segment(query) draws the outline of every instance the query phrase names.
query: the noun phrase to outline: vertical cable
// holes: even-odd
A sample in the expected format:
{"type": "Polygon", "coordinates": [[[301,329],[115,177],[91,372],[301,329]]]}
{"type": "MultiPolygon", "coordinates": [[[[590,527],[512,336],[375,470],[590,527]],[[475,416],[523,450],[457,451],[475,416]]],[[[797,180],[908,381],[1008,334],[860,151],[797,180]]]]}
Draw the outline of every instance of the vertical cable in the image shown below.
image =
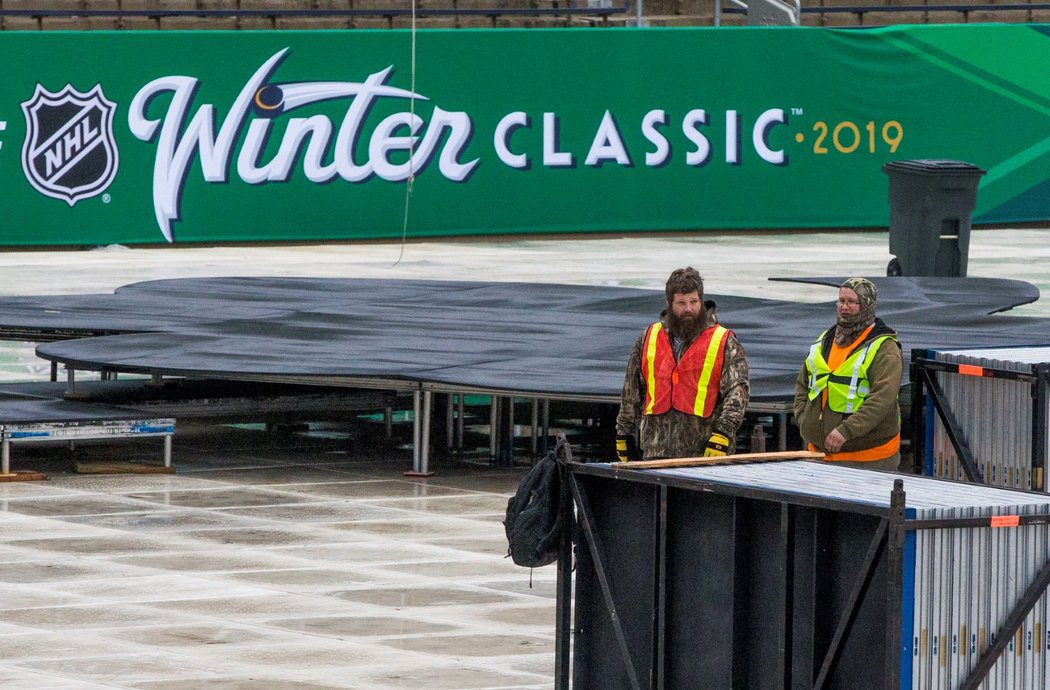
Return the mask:
{"type": "Polygon", "coordinates": [[[399,254],[392,267],[396,267],[402,259],[407,239],[407,230],[409,215],[409,208],[414,182],[414,135],[412,131],[415,115],[416,73],[416,12],[417,0],[411,0],[411,28],[410,87],[410,128],[408,154],[409,173],[406,184],[405,193],[402,236],[399,254]]]}

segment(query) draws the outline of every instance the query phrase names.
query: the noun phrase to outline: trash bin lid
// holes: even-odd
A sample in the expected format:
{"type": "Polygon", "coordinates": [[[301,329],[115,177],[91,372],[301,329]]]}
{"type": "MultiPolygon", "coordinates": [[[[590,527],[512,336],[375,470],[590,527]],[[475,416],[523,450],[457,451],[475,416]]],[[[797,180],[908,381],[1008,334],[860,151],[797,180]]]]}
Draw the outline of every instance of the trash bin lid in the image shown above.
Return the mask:
{"type": "Polygon", "coordinates": [[[930,159],[891,161],[883,165],[883,171],[887,173],[892,172],[906,172],[914,174],[944,175],[963,174],[970,175],[975,174],[982,175],[988,172],[976,166],[962,161],[930,159]]]}

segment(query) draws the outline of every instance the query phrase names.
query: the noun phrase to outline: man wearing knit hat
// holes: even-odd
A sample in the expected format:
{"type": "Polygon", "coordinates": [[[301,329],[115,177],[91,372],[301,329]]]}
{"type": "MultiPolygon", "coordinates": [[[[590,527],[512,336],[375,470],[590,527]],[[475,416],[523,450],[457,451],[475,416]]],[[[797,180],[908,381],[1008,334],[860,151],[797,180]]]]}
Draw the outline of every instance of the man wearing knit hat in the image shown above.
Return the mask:
{"type": "Polygon", "coordinates": [[[810,449],[825,452],[825,460],[871,469],[896,470],[900,461],[900,412],[898,394],[902,381],[903,359],[896,332],[875,316],[878,287],[865,278],[849,278],[839,288],[836,325],[822,333],[810,349],[795,384],[794,413],[802,437],[810,449]]]}
{"type": "Polygon", "coordinates": [[[650,325],[635,342],[627,367],[620,408],[616,421],[618,459],[622,461],[701,456],[722,456],[735,452],[735,434],[743,421],[749,397],[749,379],[746,355],[735,334],[718,323],[715,302],[704,299],[702,276],[693,267],[673,270],[665,285],[665,307],[658,321],[650,325]]]}

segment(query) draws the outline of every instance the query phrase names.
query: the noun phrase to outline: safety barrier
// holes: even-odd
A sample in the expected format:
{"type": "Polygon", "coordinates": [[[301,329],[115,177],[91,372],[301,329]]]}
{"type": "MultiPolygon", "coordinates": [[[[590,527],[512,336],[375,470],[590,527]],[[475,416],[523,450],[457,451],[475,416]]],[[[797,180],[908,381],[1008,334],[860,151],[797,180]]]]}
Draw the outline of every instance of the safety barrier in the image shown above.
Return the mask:
{"type": "Polygon", "coordinates": [[[1045,491],[1045,471],[1048,449],[1048,381],[1050,377],[1050,351],[1044,347],[1016,347],[948,351],[916,350],[911,363],[913,436],[917,469],[927,475],[1027,490],[1045,491]]]}

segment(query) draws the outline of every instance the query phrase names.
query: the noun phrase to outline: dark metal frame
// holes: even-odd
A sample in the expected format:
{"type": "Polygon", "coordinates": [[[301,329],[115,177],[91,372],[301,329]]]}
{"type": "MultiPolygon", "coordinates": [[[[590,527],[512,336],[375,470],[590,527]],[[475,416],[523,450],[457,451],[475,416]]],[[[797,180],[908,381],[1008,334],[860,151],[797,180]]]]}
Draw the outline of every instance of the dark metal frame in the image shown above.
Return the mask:
{"type": "Polygon", "coordinates": [[[495,18],[501,16],[566,16],[581,15],[591,17],[601,17],[607,20],[609,16],[627,13],[630,9],[629,3],[619,7],[576,7],[572,0],[564,7],[559,7],[558,0],[554,0],[549,7],[492,8],[475,8],[431,7],[423,8],[399,7],[352,9],[290,9],[284,8],[262,9],[104,9],[59,9],[45,8],[13,9],[0,8],[0,17],[28,17],[36,19],[55,17],[61,18],[86,17],[136,17],[155,18],[186,17],[209,18],[307,18],[400,17],[413,15],[420,18],[444,16],[483,16],[495,18]]]}
{"type": "MultiPolygon", "coordinates": [[[[375,16],[389,18],[414,15],[420,17],[453,16],[483,16],[495,18],[501,16],[576,16],[599,17],[608,22],[609,17],[628,13],[632,7],[627,2],[621,7],[578,7],[570,0],[565,7],[558,7],[558,0],[553,0],[551,7],[519,8],[452,8],[431,7],[411,9],[394,7],[361,9],[174,9],[64,9],[40,8],[0,9],[0,16],[27,17],[38,19],[49,17],[69,18],[76,17],[136,17],[155,18],[178,17],[219,18],[284,18],[289,17],[312,18],[345,18],[375,16]]],[[[1048,3],[1021,3],[991,4],[986,3],[973,5],[946,4],[930,5],[898,5],[816,6],[800,7],[802,14],[856,14],[862,22],[864,13],[885,13],[955,11],[967,16],[974,11],[988,11],[992,12],[1046,10],[1050,8],[1048,3]]],[[[721,12],[727,14],[747,14],[747,9],[739,7],[722,7],[721,12]]]]}
{"type": "MultiPolygon", "coordinates": [[[[858,21],[863,22],[863,16],[868,13],[915,13],[938,12],[960,12],[967,21],[971,12],[1012,12],[1050,9],[1050,3],[1010,3],[998,4],[983,3],[970,5],[952,4],[906,5],[866,5],[844,6],[805,6],[800,8],[801,14],[858,14],[858,21]]],[[[749,11],[745,8],[728,6],[722,8],[722,12],[728,14],[745,14],[749,11]]]]}
{"type": "MultiPolygon", "coordinates": [[[[946,400],[942,389],[936,378],[936,372],[961,373],[958,364],[934,360],[928,350],[913,350],[910,367],[911,391],[912,445],[914,450],[913,471],[921,475],[925,464],[927,421],[925,405],[928,398],[943,425],[968,480],[983,483],[984,479],[979,469],[959,423],[946,400]]],[[[1048,381],[1050,377],[1050,364],[1034,364],[1031,373],[981,366],[981,377],[1005,379],[1027,383],[1031,386],[1032,409],[1031,465],[1033,490],[1045,491],[1045,460],[1047,452],[1047,419],[1048,381]]]]}
{"type": "MultiPolygon", "coordinates": [[[[905,537],[908,531],[992,526],[989,517],[927,520],[907,519],[903,478],[895,480],[888,509],[831,499],[668,476],[609,465],[589,465],[569,463],[564,466],[564,477],[572,491],[563,493],[563,508],[570,517],[558,565],[556,659],[555,690],[569,690],[571,684],[569,665],[572,638],[573,544],[589,551],[600,584],[606,612],[615,633],[619,655],[627,671],[632,688],[664,689],[664,628],[667,597],[667,565],[666,536],[668,488],[676,488],[781,502],[781,534],[785,548],[791,553],[796,509],[801,507],[822,508],[881,517],[877,529],[868,546],[866,556],[852,584],[846,606],[838,620],[814,684],[814,690],[823,690],[831,678],[880,562],[885,562],[887,577],[886,585],[885,688],[900,688],[900,661],[903,614],[903,572],[905,537]],[[656,570],[652,648],[655,652],[649,678],[639,678],[610,589],[609,574],[603,566],[602,543],[593,528],[594,517],[586,491],[577,480],[577,475],[597,475],[658,485],[656,570]]],[[[994,643],[983,653],[959,690],[976,690],[985,679],[1028,614],[1050,585],[1050,560],[1034,578],[997,633],[994,643]]],[[[792,617],[790,596],[786,597],[784,636],[780,641],[781,653],[776,661],[782,673],[783,688],[791,688],[792,617]]],[[[1018,516],[1015,525],[1050,524],[1050,514],[1018,516]]],[[[785,593],[792,592],[790,579],[785,593]]],[[[790,578],[791,567],[784,572],[790,578]]]]}

